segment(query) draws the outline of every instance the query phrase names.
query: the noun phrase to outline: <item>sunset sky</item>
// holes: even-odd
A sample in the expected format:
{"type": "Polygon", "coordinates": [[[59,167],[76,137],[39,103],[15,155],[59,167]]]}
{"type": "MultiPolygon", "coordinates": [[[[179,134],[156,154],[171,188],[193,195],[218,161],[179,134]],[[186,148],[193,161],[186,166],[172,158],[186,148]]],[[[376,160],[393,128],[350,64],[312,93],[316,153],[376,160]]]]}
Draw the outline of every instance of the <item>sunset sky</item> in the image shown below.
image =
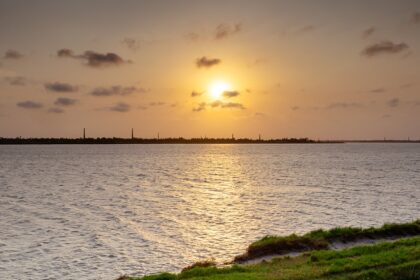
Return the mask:
{"type": "Polygon", "coordinates": [[[124,1],[42,1],[0,0],[0,137],[80,137],[85,126],[89,137],[129,137],[133,127],[137,137],[155,137],[159,131],[161,137],[230,137],[233,132],[236,137],[266,138],[305,137],[316,139],[397,139],[420,139],[420,1],[217,1],[124,1]]]}

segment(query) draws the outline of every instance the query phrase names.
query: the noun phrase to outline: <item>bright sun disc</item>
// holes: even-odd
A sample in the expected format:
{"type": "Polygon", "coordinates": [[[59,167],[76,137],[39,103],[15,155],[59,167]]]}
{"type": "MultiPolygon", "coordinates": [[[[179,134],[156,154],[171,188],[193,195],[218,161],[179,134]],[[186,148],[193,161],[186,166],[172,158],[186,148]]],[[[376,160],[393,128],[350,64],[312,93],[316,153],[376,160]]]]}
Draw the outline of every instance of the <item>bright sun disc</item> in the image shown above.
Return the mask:
{"type": "Polygon", "coordinates": [[[225,91],[227,91],[231,90],[231,88],[229,84],[223,81],[215,81],[210,85],[209,90],[209,92],[212,98],[215,99],[220,99],[225,91]]]}

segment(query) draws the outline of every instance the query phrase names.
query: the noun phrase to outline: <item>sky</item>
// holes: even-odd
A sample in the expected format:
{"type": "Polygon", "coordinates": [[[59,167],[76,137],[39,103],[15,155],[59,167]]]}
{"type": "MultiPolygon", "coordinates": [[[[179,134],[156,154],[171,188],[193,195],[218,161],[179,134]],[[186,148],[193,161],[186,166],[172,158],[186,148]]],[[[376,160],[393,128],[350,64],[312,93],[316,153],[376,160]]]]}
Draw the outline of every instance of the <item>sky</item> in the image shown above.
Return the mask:
{"type": "Polygon", "coordinates": [[[81,137],[84,127],[88,137],[130,137],[132,127],[136,137],[153,138],[159,133],[161,137],[214,137],[259,138],[307,137],[313,139],[420,139],[420,1],[343,1],[329,0],[286,1],[274,0],[155,1],[101,0],[44,1],[0,0],[0,137],[81,137]]]}

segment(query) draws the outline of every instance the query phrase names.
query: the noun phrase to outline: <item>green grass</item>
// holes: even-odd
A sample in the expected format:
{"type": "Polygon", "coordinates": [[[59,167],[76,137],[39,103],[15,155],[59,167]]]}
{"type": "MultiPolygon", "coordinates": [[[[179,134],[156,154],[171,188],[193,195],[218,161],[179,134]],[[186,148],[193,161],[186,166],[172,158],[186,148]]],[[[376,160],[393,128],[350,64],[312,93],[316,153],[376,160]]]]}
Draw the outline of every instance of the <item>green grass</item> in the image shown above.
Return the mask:
{"type": "Polygon", "coordinates": [[[165,273],[156,275],[152,275],[141,278],[127,278],[125,279],[152,280],[176,280],[180,279],[203,280],[219,279],[224,280],[256,280],[265,279],[270,280],[279,279],[295,280],[302,279],[334,279],[338,280],[351,279],[389,279],[420,280],[420,237],[412,237],[392,242],[384,242],[373,245],[355,247],[339,251],[327,250],[313,251],[294,258],[286,257],[274,259],[270,262],[263,262],[253,265],[240,266],[236,265],[226,268],[217,268],[213,266],[205,267],[196,266],[178,274],[165,273]]]}
{"type": "Polygon", "coordinates": [[[369,228],[365,229],[353,227],[341,227],[328,230],[316,230],[300,236],[294,234],[287,236],[267,236],[251,244],[248,248],[245,254],[235,257],[235,262],[241,262],[263,256],[275,254],[286,254],[292,252],[299,252],[324,249],[328,248],[332,242],[343,242],[356,241],[362,239],[372,239],[398,237],[403,237],[420,235],[420,219],[410,223],[396,224],[386,224],[379,228],[369,228]]]}

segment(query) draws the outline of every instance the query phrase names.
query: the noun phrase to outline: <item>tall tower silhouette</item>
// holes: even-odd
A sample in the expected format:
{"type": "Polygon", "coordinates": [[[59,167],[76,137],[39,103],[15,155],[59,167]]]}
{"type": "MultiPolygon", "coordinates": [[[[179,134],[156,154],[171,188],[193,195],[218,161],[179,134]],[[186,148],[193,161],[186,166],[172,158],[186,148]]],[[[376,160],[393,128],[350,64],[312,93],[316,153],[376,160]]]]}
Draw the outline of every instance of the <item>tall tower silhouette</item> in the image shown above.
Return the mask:
{"type": "Polygon", "coordinates": [[[134,139],[134,130],[132,127],[131,134],[131,139],[134,139]]]}
{"type": "Polygon", "coordinates": [[[86,132],[85,134],[86,131],[84,127],[83,129],[83,139],[87,138],[86,137],[86,132]]]}

